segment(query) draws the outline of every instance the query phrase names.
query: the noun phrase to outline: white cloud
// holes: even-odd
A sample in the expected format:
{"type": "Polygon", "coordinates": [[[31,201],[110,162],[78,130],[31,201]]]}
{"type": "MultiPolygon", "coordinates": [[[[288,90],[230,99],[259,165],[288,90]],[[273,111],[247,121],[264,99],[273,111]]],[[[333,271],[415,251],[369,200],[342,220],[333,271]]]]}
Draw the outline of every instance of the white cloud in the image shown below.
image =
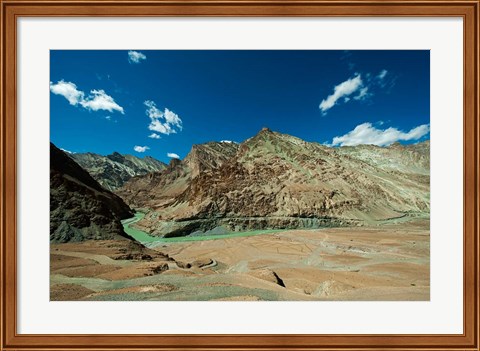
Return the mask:
{"type": "Polygon", "coordinates": [[[156,134],[157,133],[153,133],[151,134],[147,137],[154,139],[159,139],[161,138],[160,135],[156,134]]]}
{"type": "Polygon", "coordinates": [[[382,88],[387,88],[387,92],[391,90],[395,85],[397,77],[396,76],[392,77],[392,75],[388,73],[386,69],[383,69],[375,78],[376,83],[382,88]],[[387,73],[388,74],[388,78],[387,75],[387,73]]]}
{"type": "Polygon", "coordinates": [[[90,95],[85,99],[79,102],[84,108],[95,111],[101,110],[105,110],[111,112],[115,110],[123,114],[124,114],[124,109],[116,103],[112,97],[106,94],[104,90],[92,90],[90,95]]]}
{"type": "Polygon", "coordinates": [[[386,69],[383,69],[379,74],[377,77],[378,79],[383,80],[386,76],[388,72],[386,69]]]}
{"type": "Polygon", "coordinates": [[[78,90],[76,85],[70,82],[66,82],[63,80],[61,80],[55,84],[50,81],[50,88],[51,92],[57,95],[62,95],[68,100],[71,105],[76,105],[84,99],[84,92],[78,90]]]}
{"type": "Polygon", "coordinates": [[[146,152],[144,151],[151,149],[147,146],[139,146],[137,145],[133,147],[134,151],[141,153],[146,152]]]}
{"type": "Polygon", "coordinates": [[[146,112],[151,121],[148,127],[149,130],[159,133],[168,135],[177,132],[177,130],[181,131],[183,127],[181,118],[175,113],[167,108],[162,111],[156,107],[156,103],[152,101],[148,100],[143,103],[147,107],[146,112]]]}
{"type": "Polygon", "coordinates": [[[222,140],[219,142],[224,143],[230,143],[228,144],[235,143],[233,141],[229,140],[222,140]]]}
{"type": "Polygon", "coordinates": [[[394,80],[386,69],[382,69],[378,75],[374,75],[370,73],[361,74],[357,73],[352,77],[334,87],[334,92],[326,98],[321,101],[319,107],[323,115],[325,115],[329,109],[338,104],[342,103],[346,103],[353,100],[358,101],[363,101],[371,98],[379,87],[384,88],[388,86],[393,87],[394,85],[394,80]]]}
{"type": "Polygon", "coordinates": [[[357,126],[350,132],[342,136],[338,136],[334,138],[330,146],[352,146],[362,144],[370,144],[380,146],[386,146],[398,141],[402,141],[417,140],[429,133],[429,124],[420,125],[412,129],[408,132],[404,132],[392,127],[385,129],[377,129],[370,123],[364,123],[357,126]]]}
{"type": "Polygon", "coordinates": [[[178,115],[171,111],[166,108],[165,109],[164,115],[166,122],[170,125],[171,125],[175,126],[181,130],[182,130],[182,122],[178,115]]]}
{"type": "Polygon", "coordinates": [[[142,53],[141,52],[133,51],[128,51],[128,61],[131,63],[139,64],[142,60],[146,60],[147,57],[142,53]]]}
{"type": "Polygon", "coordinates": [[[156,120],[152,120],[148,127],[149,130],[157,132],[163,134],[167,135],[176,133],[176,131],[167,123],[160,122],[157,118],[156,120]]]}
{"type": "Polygon", "coordinates": [[[54,84],[50,81],[50,89],[52,93],[63,96],[68,100],[71,105],[75,106],[79,105],[86,109],[95,111],[104,110],[111,112],[116,111],[124,114],[124,109],[114,101],[112,97],[106,94],[104,90],[91,90],[90,95],[86,97],[84,92],[77,89],[77,86],[71,82],[66,82],[62,80],[54,84]]]}
{"type": "Polygon", "coordinates": [[[179,159],[180,157],[178,154],[174,153],[167,153],[167,156],[171,158],[179,159]]]}
{"type": "Polygon", "coordinates": [[[151,119],[154,119],[163,118],[163,112],[159,110],[156,106],[155,102],[148,100],[147,99],[144,103],[144,104],[147,108],[146,113],[151,119]]]}
{"type": "Polygon", "coordinates": [[[371,94],[368,91],[368,87],[364,87],[360,89],[359,93],[355,96],[354,97],[355,100],[364,100],[368,98],[371,94]]]}
{"type": "Polygon", "coordinates": [[[343,97],[345,98],[354,93],[363,86],[363,82],[359,73],[357,75],[335,86],[333,94],[330,95],[320,103],[319,107],[323,114],[335,105],[337,101],[343,97]]]}
{"type": "Polygon", "coordinates": [[[107,120],[111,120],[113,118],[111,116],[107,116],[105,117],[107,120]]]}

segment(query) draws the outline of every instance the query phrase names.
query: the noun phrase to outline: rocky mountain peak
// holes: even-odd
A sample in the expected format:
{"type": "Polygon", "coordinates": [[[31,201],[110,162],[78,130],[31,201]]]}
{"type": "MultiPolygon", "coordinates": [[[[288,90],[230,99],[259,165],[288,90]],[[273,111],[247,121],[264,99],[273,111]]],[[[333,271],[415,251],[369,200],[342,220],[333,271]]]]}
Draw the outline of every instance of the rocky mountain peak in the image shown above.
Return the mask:
{"type": "Polygon", "coordinates": [[[216,168],[235,155],[238,149],[238,144],[234,143],[214,142],[210,142],[203,144],[199,144],[193,145],[191,150],[184,160],[185,165],[192,171],[192,177],[195,177],[202,172],[216,168]]]}
{"type": "Polygon", "coordinates": [[[124,156],[119,153],[115,151],[111,155],[107,155],[106,157],[113,161],[120,162],[122,162],[125,158],[124,156]]]}
{"type": "MultiPolygon", "coordinates": [[[[305,147],[308,143],[296,137],[278,132],[273,131],[267,128],[263,128],[259,133],[240,144],[238,153],[237,154],[238,158],[249,163],[255,159],[261,158],[265,161],[271,157],[275,158],[288,155],[294,157],[306,151],[305,147]]],[[[323,151],[323,148],[319,148],[318,152],[323,151]]]]}
{"type": "Polygon", "coordinates": [[[112,191],[122,186],[126,181],[135,176],[159,171],[165,168],[165,164],[151,157],[139,158],[132,155],[123,155],[114,151],[111,155],[104,156],[92,153],[83,153],[71,154],[70,157],[89,173],[89,174],[105,188],[112,191]]]}

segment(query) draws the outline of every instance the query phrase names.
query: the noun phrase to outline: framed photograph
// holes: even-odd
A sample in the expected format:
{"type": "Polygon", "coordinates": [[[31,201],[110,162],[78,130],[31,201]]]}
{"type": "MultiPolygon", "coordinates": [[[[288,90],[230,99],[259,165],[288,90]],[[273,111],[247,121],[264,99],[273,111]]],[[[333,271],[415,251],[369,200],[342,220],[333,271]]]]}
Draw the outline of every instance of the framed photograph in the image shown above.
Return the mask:
{"type": "Polygon", "coordinates": [[[1,196],[1,350],[117,350],[241,350],[446,349],[479,350],[478,242],[479,238],[478,1],[381,1],[123,1],[30,1],[2,1],[1,196]]]}

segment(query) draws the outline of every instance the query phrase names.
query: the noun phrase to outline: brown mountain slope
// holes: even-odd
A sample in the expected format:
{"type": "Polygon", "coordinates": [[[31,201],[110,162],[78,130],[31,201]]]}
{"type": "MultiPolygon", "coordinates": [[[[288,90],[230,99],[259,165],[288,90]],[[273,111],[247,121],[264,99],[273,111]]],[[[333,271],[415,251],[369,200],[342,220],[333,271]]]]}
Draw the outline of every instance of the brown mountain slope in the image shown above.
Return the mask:
{"type": "Polygon", "coordinates": [[[187,235],[196,231],[206,231],[219,227],[227,231],[237,231],[273,228],[306,228],[343,225],[359,225],[403,216],[407,213],[429,213],[429,143],[408,146],[394,145],[385,148],[370,146],[332,148],[316,143],[309,143],[294,137],[264,129],[258,134],[233,148],[216,142],[214,151],[204,145],[195,146],[184,161],[172,166],[168,172],[162,172],[154,174],[155,182],[149,182],[143,177],[137,177],[126,183],[119,193],[129,204],[151,210],[137,226],[153,235],[166,236],[187,235]],[[194,171],[201,163],[204,167],[194,171]],[[205,159],[215,160],[206,163],[205,159]]]}
{"type": "Polygon", "coordinates": [[[234,143],[216,142],[212,142],[200,145],[193,145],[191,151],[183,161],[177,159],[173,159],[165,170],[158,172],[154,172],[144,176],[137,176],[126,182],[124,186],[115,192],[132,206],[139,208],[147,208],[149,209],[162,208],[172,203],[176,197],[180,195],[186,190],[190,183],[191,179],[202,173],[207,172],[218,167],[235,155],[238,149],[238,144],[234,143]]]}
{"type": "Polygon", "coordinates": [[[109,239],[130,238],[123,230],[120,220],[134,216],[131,209],[116,195],[105,189],[83,169],[61,150],[51,143],[50,148],[50,241],[58,242],[81,241],[91,239],[109,239]]]}

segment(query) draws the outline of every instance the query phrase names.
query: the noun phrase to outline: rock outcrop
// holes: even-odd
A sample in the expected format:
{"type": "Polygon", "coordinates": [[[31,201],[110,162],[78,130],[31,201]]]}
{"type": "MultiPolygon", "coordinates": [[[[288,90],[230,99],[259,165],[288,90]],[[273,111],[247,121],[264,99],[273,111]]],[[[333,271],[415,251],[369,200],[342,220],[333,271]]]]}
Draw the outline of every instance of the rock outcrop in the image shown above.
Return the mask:
{"type": "Polygon", "coordinates": [[[92,239],[131,239],[124,231],[120,221],[133,216],[131,209],[116,195],[105,189],[86,171],[82,168],[66,154],[51,143],[50,148],[50,240],[57,243],[73,241],[82,241],[92,239]]]}

